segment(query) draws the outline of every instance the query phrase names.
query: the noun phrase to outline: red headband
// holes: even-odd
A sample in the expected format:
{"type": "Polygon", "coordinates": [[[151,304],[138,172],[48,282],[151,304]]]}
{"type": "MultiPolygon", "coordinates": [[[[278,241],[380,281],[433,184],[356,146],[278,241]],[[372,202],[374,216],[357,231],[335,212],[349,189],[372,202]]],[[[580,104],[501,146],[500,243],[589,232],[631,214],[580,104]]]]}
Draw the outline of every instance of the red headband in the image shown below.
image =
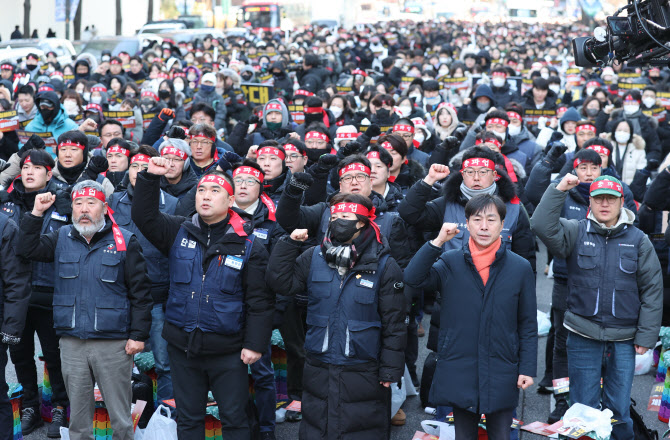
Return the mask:
{"type": "MultiPolygon", "coordinates": [[[[126,251],[125,241],[122,233],[113,217],[114,212],[109,206],[107,214],[112,222],[112,233],[113,233],[117,251],[126,251]]],[[[92,197],[106,203],[106,197],[104,192],[94,189],[96,188],[88,187],[77,191],[73,191],[71,196],[73,201],[81,197],[92,197]]]]}
{"type": "Polygon", "coordinates": [[[319,113],[319,114],[323,113],[323,110],[325,110],[321,107],[304,107],[303,110],[304,113],[319,113]]]}
{"type": "Polygon", "coordinates": [[[632,95],[627,95],[624,100],[624,102],[631,102],[631,101],[639,104],[640,102],[640,101],[635,99],[632,95]]]}
{"type": "Polygon", "coordinates": [[[359,171],[364,173],[369,176],[370,176],[371,172],[370,168],[361,163],[352,163],[344,167],[339,170],[339,175],[340,177],[344,174],[351,171],[359,171]]]}
{"type": "Polygon", "coordinates": [[[492,75],[493,77],[498,76],[506,77],[506,73],[504,72],[493,72],[492,75]]]}
{"type": "Polygon", "coordinates": [[[158,101],[158,97],[153,91],[149,90],[146,90],[141,92],[141,98],[146,97],[150,97],[157,101],[158,101]]]}
{"type": "Polygon", "coordinates": [[[337,133],[336,135],[336,139],[355,139],[361,134],[357,133],[347,133],[343,132],[341,133],[337,133]]]}
{"type": "MultiPolygon", "coordinates": [[[[32,163],[30,155],[28,155],[25,159],[23,164],[32,163]]],[[[48,170],[46,171],[51,171],[51,167],[50,167],[46,165],[41,165],[42,166],[43,166],[48,170]]],[[[36,166],[40,166],[40,165],[36,165],[36,166]]]]}
{"type": "Polygon", "coordinates": [[[609,155],[610,151],[608,148],[602,145],[592,145],[588,147],[586,147],[586,149],[590,149],[595,151],[600,154],[602,154],[609,155]]]}
{"type": "Polygon", "coordinates": [[[43,85],[38,88],[38,93],[41,92],[49,91],[53,91],[54,90],[53,86],[49,84],[50,85],[43,85]]]}
{"type": "Polygon", "coordinates": [[[581,163],[593,163],[589,160],[581,159],[580,158],[576,158],[573,162],[573,168],[577,168],[581,163]]]}
{"type": "Polygon", "coordinates": [[[312,139],[319,139],[323,140],[327,142],[329,137],[325,134],[315,131],[311,131],[305,134],[305,140],[312,139]]]}
{"type": "Polygon", "coordinates": [[[284,162],[285,156],[284,152],[283,152],[277,148],[273,147],[264,147],[257,150],[257,156],[259,156],[267,154],[274,155],[278,157],[284,162]]]}
{"type": "Polygon", "coordinates": [[[298,153],[304,155],[302,156],[306,156],[306,153],[304,152],[300,152],[300,151],[295,145],[291,144],[285,144],[284,146],[284,150],[286,151],[290,151],[298,153]]]}
{"type": "Polygon", "coordinates": [[[266,107],[266,113],[272,110],[278,111],[282,111],[282,108],[281,104],[277,103],[268,103],[266,107]]]}
{"type": "Polygon", "coordinates": [[[485,139],[480,139],[475,141],[475,145],[479,145],[485,143],[491,143],[495,145],[499,148],[501,148],[502,147],[501,142],[494,138],[487,138],[485,139]]]}
{"type": "Polygon", "coordinates": [[[503,127],[507,127],[509,125],[509,121],[507,121],[501,118],[491,118],[486,121],[486,124],[487,126],[491,124],[499,124],[505,126],[503,127]]]}
{"type": "Polygon", "coordinates": [[[410,125],[398,124],[393,126],[393,132],[405,132],[414,133],[414,129],[415,128],[410,125]]]}
{"type": "Polygon", "coordinates": [[[76,147],[82,150],[85,150],[85,146],[77,142],[69,141],[64,141],[58,145],[58,149],[62,148],[60,147],[72,146],[76,147]]]}
{"type": "Polygon", "coordinates": [[[478,166],[482,166],[490,169],[495,171],[495,162],[492,160],[484,158],[470,158],[472,159],[467,159],[463,161],[461,171],[469,167],[478,166]]]}
{"type": "Polygon", "coordinates": [[[376,237],[379,243],[382,243],[381,238],[379,226],[373,221],[376,219],[375,210],[374,206],[370,211],[364,205],[353,203],[340,203],[331,206],[331,214],[338,213],[351,213],[364,216],[370,219],[370,225],[375,231],[376,237]]]}
{"type": "Polygon", "coordinates": [[[300,90],[295,91],[294,95],[309,96],[314,96],[314,93],[310,92],[306,90],[298,89],[300,90]]]}
{"type": "Polygon", "coordinates": [[[95,86],[90,89],[91,92],[107,92],[107,88],[103,86],[95,86]]]}
{"type": "Polygon", "coordinates": [[[521,120],[522,118],[519,113],[513,111],[509,111],[508,110],[507,115],[510,119],[517,119],[521,120]]]}
{"type": "Polygon", "coordinates": [[[360,69],[355,69],[351,72],[353,76],[354,75],[363,75],[361,76],[366,77],[368,76],[365,71],[364,71],[360,69]]]}
{"type": "Polygon", "coordinates": [[[161,156],[166,156],[164,155],[170,154],[175,155],[179,157],[183,160],[186,160],[188,156],[186,153],[179,149],[175,147],[171,146],[165,146],[161,151],[161,156]]]}
{"type": "Polygon", "coordinates": [[[110,64],[115,65],[120,65],[122,64],[120,60],[112,59],[110,62],[110,64]]]}
{"type": "Polygon", "coordinates": [[[564,106],[557,108],[557,113],[564,112],[568,110],[568,108],[564,106]]]}
{"type": "Polygon", "coordinates": [[[248,166],[243,166],[236,168],[233,173],[233,177],[235,177],[239,175],[240,174],[246,174],[251,175],[262,181],[264,180],[264,173],[252,167],[248,166]]]}
{"type": "Polygon", "coordinates": [[[136,154],[131,158],[130,163],[132,164],[136,162],[148,163],[151,159],[150,156],[142,154],[136,154]]]}
{"type": "Polygon", "coordinates": [[[13,66],[9,64],[2,64],[0,67],[1,70],[13,70],[13,66]]]}
{"type": "Polygon", "coordinates": [[[382,148],[386,149],[387,150],[392,150],[394,149],[391,143],[387,141],[386,141],[381,144],[382,148]]]}
{"type": "Polygon", "coordinates": [[[104,111],[103,110],[101,105],[93,103],[91,103],[87,105],[85,109],[86,110],[94,109],[100,112],[104,111]]]}
{"type": "Polygon", "coordinates": [[[111,147],[107,149],[107,154],[112,153],[120,153],[126,156],[127,157],[129,156],[130,152],[129,150],[124,148],[117,145],[111,147]]]}
{"type": "Polygon", "coordinates": [[[577,133],[584,130],[589,130],[594,132],[595,134],[596,132],[596,127],[590,124],[584,124],[576,127],[576,133],[577,133]]]}
{"type": "Polygon", "coordinates": [[[191,135],[190,138],[192,140],[196,138],[204,138],[212,141],[213,143],[216,142],[216,138],[214,137],[209,137],[203,134],[198,134],[196,135],[191,135]]]}
{"type": "Polygon", "coordinates": [[[601,86],[600,85],[600,83],[596,81],[589,81],[586,85],[586,87],[592,86],[597,87],[601,86]]]}
{"type": "Polygon", "coordinates": [[[618,192],[623,196],[623,190],[622,185],[610,180],[604,179],[603,180],[595,181],[590,186],[589,192],[592,192],[598,189],[606,188],[614,190],[618,192]]]}
{"type": "Polygon", "coordinates": [[[204,183],[213,183],[220,186],[227,191],[229,195],[235,195],[232,186],[222,177],[214,174],[210,174],[202,177],[196,186],[199,187],[204,183]]]}

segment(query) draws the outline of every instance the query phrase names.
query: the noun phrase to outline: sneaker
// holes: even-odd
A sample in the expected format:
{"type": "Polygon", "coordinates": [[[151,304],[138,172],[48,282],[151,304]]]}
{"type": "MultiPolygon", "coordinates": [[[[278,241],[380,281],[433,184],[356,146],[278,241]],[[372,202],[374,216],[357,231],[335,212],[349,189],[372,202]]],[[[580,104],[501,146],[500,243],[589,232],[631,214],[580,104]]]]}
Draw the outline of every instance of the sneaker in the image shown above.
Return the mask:
{"type": "Polygon", "coordinates": [[[53,409],[52,410],[52,421],[48,428],[47,435],[48,438],[60,438],[60,428],[68,426],[66,414],[65,409],[58,407],[53,409]]]}
{"type": "Polygon", "coordinates": [[[43,420],[38,412],[36,408],[26,408],[22,410],[21,421],[21,429],[24,436],[29,434],[44,424],[43,420]]]}
{"type": "Polygon", "coordinates": [[[553,424],[561,420],[564,415],[569,408],[567,401],[564,397],[557,400],[555,410],[548,416],[548,423],[553,424]]]}
{"type": "Polygon", "coordinates": [[[546,375],[545,376],[538,384],[537,392],[540,394],[552,394],[553,392],[553,382],[550,375],[546,375]]]}
{"type": "Polygon", "coordinates": [[[272,431],[268,431],[270,432],[261,432],[260,435],[261,433],[260,439],[263,440],[276,440],[275,433],[272,431]]]}
{"type": "Polygon", "coordinates": [[[420,337],[424,337],[425,335],[425,330],[422,324],[423,323],[419,323],[417,330],[417,336],[420,337]]]}
{"type": "Polygon", "coordinates": [[[286,421],[291,422],[299,422],[302,420],[302,416],[301,412],[293,411],[289,410],[287,411],[286,412],[286,421]]]}
{"type": "Polygon", "coordinates": [[[391,424],[394,426],[401,426],[405,425],[406,421],[406,415],[402,409],[399,409],[397,413],[393,416],[391,420],[391,424]]]}

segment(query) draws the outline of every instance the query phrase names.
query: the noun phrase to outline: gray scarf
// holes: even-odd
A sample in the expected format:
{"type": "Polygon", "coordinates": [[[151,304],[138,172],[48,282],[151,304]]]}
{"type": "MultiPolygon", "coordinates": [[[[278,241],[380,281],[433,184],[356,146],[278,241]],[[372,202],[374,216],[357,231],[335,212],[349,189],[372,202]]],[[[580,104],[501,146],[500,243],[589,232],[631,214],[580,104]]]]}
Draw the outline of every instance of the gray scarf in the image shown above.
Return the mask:
{"type": "Polygon", "coordinates": [[[477,190],[467,187],[463,181],[460,186],[460,189],[464,196],[469,200],[473,197],[482,194],[486,194],[493,195],[497,188],[495,182],[487,188],[477,190]]]}

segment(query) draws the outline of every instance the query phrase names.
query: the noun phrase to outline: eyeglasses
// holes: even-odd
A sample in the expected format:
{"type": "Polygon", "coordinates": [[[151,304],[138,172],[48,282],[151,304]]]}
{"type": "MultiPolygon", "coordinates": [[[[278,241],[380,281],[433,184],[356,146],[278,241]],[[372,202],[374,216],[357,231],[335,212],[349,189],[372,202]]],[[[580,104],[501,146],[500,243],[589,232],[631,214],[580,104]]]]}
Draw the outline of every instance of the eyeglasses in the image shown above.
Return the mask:
{"type": "Polygon", "coordinates": [[[191,140],[190,144],[195,146],[199,146],[197,145],[208,147],[206,146],[210,146],[214,143],[212,141],[204,140],[191,140]]]}
{"type": "Polygon", "coordinates": [[[41,101],[39,104],[39,108],[48,109],[52,109],[54,108],[54,104],[50,102],[46,101],[41,101]]]}
{"type": "Polygon", "coordinates": [[[285,161],[288,162],[294,162],[304,156],[302,156],[298,154],[290,154],[286,156],[285,161]]]}
{"type": "Polygon", "coordinates": [[[593,200],[595,204],[599,205],[603,203],[603,201],[607,201],[607,204],[613,204],[620,198],[613,195],[601,195],[597,196],[591,197],[591,200],[593,200]]]}
{"type": "Polygon", "coordinates": [[[260,181],[251,178],[245,179],[239,178],[237,178],[233,180],[235,185],[239,186],[244,185],[248,187],[252,187],[258,184],[260,184],[260,181]]]}
{"type": "Polygon", "coordinates": [[[106,133],[101,137],[109,137],[111,138],[122,137],[122,132],[114,132],[112,133],[106,133]]]}
{"type": "Polygon", "coordinates": [[[369,177],[371,177],[366,174],[358,174],[354,175],[349,175],[341,177],[340,180],[341,183],[350,184],[354,178],[358,183],[362,183],[365,182],[369,177]]]}
{"type": "Polygon", "coordinates": [[[493,171],[489,169],[473,170],[471,169],[467,169],[462,171],[463,174],[469,177],[473,177],[476,173],[479,177],[484,177],[488,175],[488,174],[493,171]]]}
{"type": "Polygon", "coordinates": [[[404,139],[406,140],[410,140],[413,139],[414,135],[412,133],[408,133],[400,134],[402,132],[394,132],[391,134],[398,135],[404,139]]]}
{"type": "Polygon", "coordinates": [[[194,124],[200,124],[208,122],[208,118],[204,117],[198,117],[200,118],[192,117],[191,120],[194,124]]]}

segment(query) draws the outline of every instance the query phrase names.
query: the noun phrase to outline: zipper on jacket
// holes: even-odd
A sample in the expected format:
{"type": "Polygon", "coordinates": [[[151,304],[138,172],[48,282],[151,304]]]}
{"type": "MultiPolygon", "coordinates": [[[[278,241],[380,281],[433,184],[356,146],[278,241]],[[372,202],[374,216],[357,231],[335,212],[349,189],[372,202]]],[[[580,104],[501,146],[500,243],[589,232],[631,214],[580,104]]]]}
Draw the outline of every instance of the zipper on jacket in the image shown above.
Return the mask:
{"type": "Polygon", "coordinates": [[[204,285],[206,276],[206,273],[203,273],[202,282],[200,293],[200,297],[198,306],[198,310],[196,323],[196,327],[199,327],[199,318],[201,306],[201,301],[202,293],[204,289],[204,285]]]}

